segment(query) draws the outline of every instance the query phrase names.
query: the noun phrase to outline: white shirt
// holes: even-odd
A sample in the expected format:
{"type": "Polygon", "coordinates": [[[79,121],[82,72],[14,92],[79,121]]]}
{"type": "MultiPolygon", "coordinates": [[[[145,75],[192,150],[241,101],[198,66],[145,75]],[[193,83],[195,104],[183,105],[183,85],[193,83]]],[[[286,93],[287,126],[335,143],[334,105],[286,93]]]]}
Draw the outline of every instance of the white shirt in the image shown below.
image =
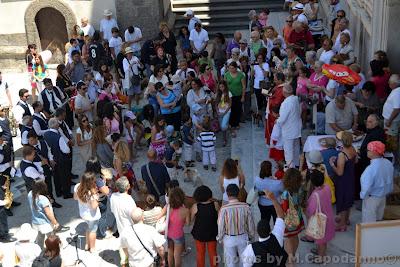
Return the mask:
{"type": "MultiPolygon", "coordinates": [[[[40,170],[38,170],[33,167],[30,167],[30,166],[25,169],[24,174],[27,177],[31,178],[36,181],[44,181],[45,178],[42,167],[38,168],[40,170]]],[[[40,167],[38,165],[33,162],[31,162],[27,160],[23,159],[22,161],[27,162],[25,163],[30,163],[35,164],[36,167],[40,167]]],[[[21,171],[22,173],[22,170],[21,171]]]]}
{"type": "Polygon", "coordinates": [[[115,56],[117,56],[121,50],[122,42],[122,38],[118,36],[119,37],[112,37],[109,41],[109,46],[110,48],[114,48],[115,56]]]}
{"type": "Polygon", "coordinates": [[[127,248],[129,256],[129,266],[138,267],[151,266],[154,261],[154,256],[157,256],[156,248],[163,246],[166,241],[164,237],[156,231],[154,227],[140,223],[139,223],[132,226],[132,225],[127,226],[120,234],[121,238],[121,248],[127,248]],[[151,252],[153,256],[152,256],[144,249],[143,245],[151,252]],[[137,234],[143,244],[142,246],[136,235],[137,234]],[[136,230],[134,231],[132,227],[136,230]]]}
{"type": "Polygon", "coordinates": [[[122,85],[125,90],[128,90],[131,86],[131,81],[130,81],[133,74],[138,75],[139,73],[139,69],[138,69],[140,61],[136,56],[131,56],[133,57],[129,60],[126,58],[123,59],[123,68],[125,75],[125,77],[122,81],[122,85]]]}
{"type": "Polygon", "coordinates": [[[90,108],[92,103],[91,102],[88,96],[88,93],[85,93],[85,96],[82,96],[82,95],[78,93],[75,99],[74,106],[75,104],[75,109],[79,109],[86,110],[83,114],[88,118],[89,122],[92,122],[93,120],[93,114],[92,110],[88,110],[86,109],[90,108]]]}
{"type": "MultiPolygon", "coordinates": [[[[46,144],[48,152],[48,155],[47,156],[50,161],[53,161],[54,160],[53,153],[52,155],[51,150],[47,143],[44,140],[45,145],[46,144]]],[[[33,146],[36,147],[40,150],[41,150],[41,143],[39,140],[36,145],[33,146]]],[[[41,166],[41,162],[35,162],[34,161],[35,165],[42,167],[41,166]],[[38,165],[36,164],[38,163],[38,165]]]]}
{"type": "Polygon", "coordinates": [[[175,73],[175,75],[178,75],[181,81],[182,81],[186,80],[189,75],[189,74],[187,73],[192,72],[196,74],[195,70],[194,70],[191,68],[186,68],[186,70],[178,69],[175,73]]]}
{"type": "Polygon", "coordinates": [[[155,77],[157,76],[151,75],[151,76],[149,80],[149,83],[151,83],[155,85],[157,82],[161,82],[165,87],[168,83],[168,77],[164,74],[161,79],[162,80],[157,80],[159,79],[155,77]]]}
{"type": "Polygon", "coordinates": [[[136,206],[135,202],[132,197],[128,194],[126,193],[122,193],[116,192],[111,195],[110,200],[110,209],[112,213],[113,213],[116,220],[117,228],[120,233],[125,229],[123,228],[129,227],[133,224],[131,218],[132,211],[136,208],[136,206]]]}
{"type": "Polygon", "coordinates": [[[65,122],[66,121],[60,121],[59,119],[59,123],[60,125],[63,124],[66,128],[71,138],[70,140],[67,136],[66,136],[61,128],[61,125],[58,130],[58,131],[62,137],[65,141],[67,144],[68,142],[69,141],[73,139],[73,134],[70,128],[69,127],[65,122]]]}
{"type": "Polygon", "coordinates": [[[268,72],[270,71],[269,64],[267,63],[263,63],[262,65],[262,69],[259,65],[254,65],[254,88],[256,89],[260,89],[260,81],[262,81],[266,79],[267,77],[264,76],[264,72],[262,71],[266,71],[268,72]]]}
{"type": "MultiPolygon", "coordinates": [[[[82,202],[79,198],[78,201],[79,213],[81,218],[87,221],[92,221],[99,220],[101,216],[99,207],[95,208],[97,209],[92,209],[90,206],[89,202],[94,199],[94,196],[91,196],[89,201],[86,203],[82,202]]],[[[80,184],[81,183],[79,183],[74,186],[74,192],[77,193],[78,188],[80,184]]]]}
{"type": "Polygon", "coordinates": [[[296,17],[297,16],[294,16],[294,20],[297,21],[298,21],[304,24],[308,24],[308,20],[306,16],[302,13],[300,14],[296,17]]]}
{"type": "Polygon", "coordinates": [[[15,255],[19,258],[20,262],[18,264],[19,267],[31,267],[33,262],[41,253],[41,249],[38,244],[36,244],[32,242],[19,242],[19,241],[15,243],[15,255]]]}
{"type": "Polygon", "coordinates": [[[117,21],[113,18],[112,18],[109,20],[105,18],[103,18],[100,22],[100,32],[104,33],[103,34],[103,39],[110,40],[112,37],[112,31],[111,33],[112,28],[117,27],[118,29],[117,21]]]}
{"type": "MultiPolygon", "coordinates": [[[[382,116],[387,120],[389,119],[394,109],[396,109],[400,108],[400,87],[398,87],[391,91],[391,92],[384,104],[383,109],[382,116]]],[[[392,121],[395,122],[400,121],[400,115],[399,115],[392,121]]]]}
{"type": "Polygon", "coordinates": [[[10,105],[7,95],[7,91],[9,91],[9,87],[7,82],[3,81],[0,81],[1,82],[0,87],[0,105],[2,106],[6,106],[10,105]]]}
{"type": "Polygon", "coordinates": [[[201,20],[198,18],[194,16],[195,17],[193,17],[189,20],[188,29],[190,33],[193,29],[195,29],[195,24],[198,23],[196,22],[201,23],[201,20]]]}
{"type": "Polygon", "coordinates": [[[351,37],[352,37],[350,31],[347,29],[346,29],[342,31],[337,35],[333,48],[332,48],[337,54],[340,51],[341,47],[340,41],[340,37],[342,33],[348,33],[350,36],[350,40],[352,40],[351,37]]]}
{"type": "Polygon", "coordinates": [[[201,52],[201,51],[206,48],[204,47],[205,43],[209,41],[209,39],[208,32],[202,28],[201,27],[201,31],[199,32],[196,31],[196,29],[191,30],[190,33],[189,40],[193,42],[195,50],[194,52],[201,52]]]}
{"type": "MultiPolygon", "coordinates": [[[[17,123],[20,124],[22,124],[22,120],[24,112],[25,112],[23,108],[20,105],[16,104],[18,105],[14,106],[13,110],[12,110],[17,123]]],[[[29,103],[24,102],[20,100],[18,103],[21,103],[27,105],[32,115],[34,112],[34,111],[32,107],[29,103]]]]}
{"type": "MultiPolygon", "coordinates": [[[[281,247],[283,247],[284,234],[285,228],[285,224],[282,218],[277,218],[273,229],[270,233],[274,235],[281,247]]],[[[255,255],[251,244],[248,244],[244,251],[243,252],[240,256],[242,260],[243,264],[243,267],[251,267],[255,263],[257,259],[255,255]]],[[[269,239],[271,237],[269,236],[266,238],[259,238],[259,242],[263,242],[269,239]]]]}
{"type": "Polygon", "coordinates": [[[337,96],[339,85],[340,87],[339,83],[334,80],[330,79],[328,82],[327,86],[326,87],[327,91],[331,91],[335,90],[335,94],[331,97],[327,95],[325,96],[325,100],[329,102],[330,102],[337,96]]]}
{"type": "MultiPolygon", "coordinates": [[[[45,94],[47,99],[49,103],[49,109],[50,113],[54,113],[56,111],[53,106],[53,100],[52,95],[53,93],[54,97],[57,107],[61,107],[63,103],[61,99],[60,100],[55,92],[57,89],[62,97],[63,95],[61,91],[58,87],[53,87],[53,89],[52,90],[44,89],[45,94]]],[[[44,104],[42,96],[42,94],[39,94],[38,99],[42,104],[44,104]]]]}
{"type": "Polygon", "coordinates": [[[320,61],[324,62],[326,64],[330,64],[331,59],[335,54],[336,53],[332,50],[330,50],[328,51],[324,50],[321,54],[319,60],[320,61]]]}
{"type": "MultiPolygon", "coordinates": [[[[59,138],[59,147],[61,151],[65,154],[69,154],[71,151],[67,143],[64,138],[59,138]]],[[[54,129],[53,129],[48,130],[56,133],[59,133],[58,130],[54,129]]],[[[63,137],[62,135],[61,137],[63,137]]]]}
{"type": "Polygon", "coordinates": [[[377,158],[370,161],[370,165],[366,168],[362,174],[360,179],[361,185],[360,198],[365,199],[370,196],[377,197],[384,197],[393,191],[393,180],[394,168],[392,163],[388,160],[384,158],[377,158]]]}
{"type": "MultiPolygon", "coordinates": [[[[21,137],[21,144],[23,145],[27,145],[29,143],[28,138],[28,136],[27,138],[29,132],[32,128],[32,126],[29,131],[27,131],[22,132],[21,137]]],[[[24,126],[28,128],[30,127],[26,126],[24,126]]]]}
{"type": "MultiPolygon", "coordinates": [[[[140,29],[136,27],[134,27],[134,31],[131,35],[127,29],[124,34],[125,42],[128,42],[137,40],[141,38],[142,38],[142,33],[140,29]]],[[[141,49],[141,47],[140,42],[136,42],[130,45],[130,46],[134,52],[140,51],[141,49]]]]}
{"type": "MultiPolygon", "coordinates": [[[[47,133],[48,129],[44,130],[42,130],[38,121],[37,120],[33,120],[33,126],[32,126],[38,136],[43,136],[46,131],[47,133]]],[[[45,120],[45,116],[43,114],[39,113],[34,113],[34,115],[36,115],[38,117],[43,118],[41,119],[45,120]]]]}
{"type": "Polygon", "coordinates": [[[277,123],[281,126],[282,130],[282,135],[283,139],[295,139],[301,137],[301,132],[302,124],[300,108],[299,101],[297,96],[291,95],[284,100],[280,107],[279,114],[280,115],[277,121],[277,123]]]}
{"type": "Polygon", "coordinates": [[[82,26],[80,27],[84,34],[84,36],[88,36],[87,35],[91,37],[92,37],[95,31],[94,27],[90,24],[88,24],[84,27],[82,26]]]}
{"type": "Polygon", "coordinates": [[[83,134],[81,129],[79,126],[76,130],[76,134],[80,134],[81,135],[81,139],[84,141],[93,139],[92,138],[92,130],[89,131],[91,132],[86,132],[88,131],[84,130],[83,134]]]}

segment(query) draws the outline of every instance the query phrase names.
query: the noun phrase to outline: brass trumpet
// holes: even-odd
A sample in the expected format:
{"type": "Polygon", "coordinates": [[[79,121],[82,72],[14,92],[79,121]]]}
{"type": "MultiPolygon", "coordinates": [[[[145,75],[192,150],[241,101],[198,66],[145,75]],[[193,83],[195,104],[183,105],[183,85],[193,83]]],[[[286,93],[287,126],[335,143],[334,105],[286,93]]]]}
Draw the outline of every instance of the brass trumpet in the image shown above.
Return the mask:
{"type": "Polygon", "coordinates": [[[1,174],[2,175],[7,178],[6,179],[4,186],[5,188],[5,195],[4,200],[9,200],[7,205],[3,206],[7,209],[10,209],[11,206],[13,201],[13,194],[10,189],[10,177],[9,175],[1,174]]]}

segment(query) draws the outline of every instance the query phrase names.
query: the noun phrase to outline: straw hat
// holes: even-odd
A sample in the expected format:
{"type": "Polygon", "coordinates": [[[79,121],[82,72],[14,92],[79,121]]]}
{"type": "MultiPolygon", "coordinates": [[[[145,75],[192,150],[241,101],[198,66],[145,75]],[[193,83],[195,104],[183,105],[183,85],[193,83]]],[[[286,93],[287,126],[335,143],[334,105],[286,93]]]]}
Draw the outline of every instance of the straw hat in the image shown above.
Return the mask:
{"type": "Polygon", "coordinates": [[[127,46],[129,47],[126,47],[124,53],[125,51],[125,55],[130,53],[134,53],[134,52],[131,47],[127,46]]]}
{"type": "Polygon", "coordinates": [[[105,9],[103,14],[105,15],[103,16],[112,16],[112,14],[113,14],[111,10],[107,9],[105,9]]]}
{"type": "Polygon", "coordinates": [[[313,150],[307,153],[306,152],[306,157],[307,161],[311,163],[312,164],[319,164],[323,163],[323,158],[321,152],[317,150],[313,150]]]}

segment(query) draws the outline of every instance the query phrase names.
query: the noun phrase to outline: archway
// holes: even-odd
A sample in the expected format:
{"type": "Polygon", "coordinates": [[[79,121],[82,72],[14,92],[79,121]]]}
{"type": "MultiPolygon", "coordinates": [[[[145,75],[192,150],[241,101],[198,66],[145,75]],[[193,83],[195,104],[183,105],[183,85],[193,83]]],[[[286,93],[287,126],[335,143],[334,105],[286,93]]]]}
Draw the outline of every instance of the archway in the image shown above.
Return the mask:
{"type": "Polygon", "coordinates": [[[64,16],[57,10],[53,8],[47,7],[39,10],[35,17],[35,21],[41,43],[41,50],[49,50],[53,51],[56,47],[57,48],[64,52],[64,46],[68,39],[68,35],[66,27],[66,22],[64,16]]]}
{"type": "MultiPolygon", "coordinates": [[[[76,25],[76,16],[67,4],[59,0],[34,0],[28,7],[25,13],[25,25],[28,44],[32,44],[33,43],[37,45],[37,47],[42,48],[44,47],[41,42],[41,38],[39,35],[39,25],[36,24],[36,18],[38,14],[42,9],[46,10],[48,8],[52,9],[59,13],[63,18],[64,22],[64,27],[67,34],[67,41],[70,37],[70,33],[72,32],[74,25],[76,25]]],[[[47,17],[43,23],[44,27],[50,28],[53,18],[47,17]]]]}

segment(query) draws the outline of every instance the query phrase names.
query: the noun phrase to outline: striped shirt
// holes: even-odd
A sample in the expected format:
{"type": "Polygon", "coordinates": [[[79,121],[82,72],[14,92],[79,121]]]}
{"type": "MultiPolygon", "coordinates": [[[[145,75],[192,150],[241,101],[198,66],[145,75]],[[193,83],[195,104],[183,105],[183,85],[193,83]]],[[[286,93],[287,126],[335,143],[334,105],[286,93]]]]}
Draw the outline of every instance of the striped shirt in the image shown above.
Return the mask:
{"type": "Polygon", "coordinates": [[[236,200],[230,200],[229,203],[223,206],[222,207],[219,213],[218,222],[218,234],[217,239],[220,243],[225,235],[232,236],[236,236],[244,234],[248,234],[249,240],[253,240],[255,236],[255,226],[253,218],[251,212],[250,208],[247,203],[239,202],[236,200]]]}
{"type": "Polygon", "coordinates": [[[215,145],[216,137],[214,132],[212,132],[202,131],[197,138],[197,140],[201,143],[202,151],[214,151],[215,149],[215,145]]]}

